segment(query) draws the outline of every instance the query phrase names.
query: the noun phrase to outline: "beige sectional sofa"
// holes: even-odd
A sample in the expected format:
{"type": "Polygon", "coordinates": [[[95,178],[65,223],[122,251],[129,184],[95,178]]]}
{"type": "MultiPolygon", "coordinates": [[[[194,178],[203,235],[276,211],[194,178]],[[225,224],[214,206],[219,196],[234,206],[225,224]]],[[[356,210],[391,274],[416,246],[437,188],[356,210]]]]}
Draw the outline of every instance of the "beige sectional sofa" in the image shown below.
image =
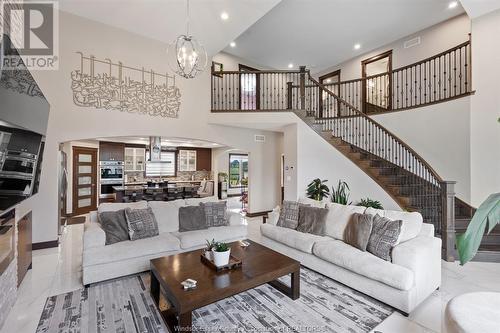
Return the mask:
{"type": "Polygon", "coordinates": [[[167,202],[159,201],[128,203],[105,203],[100,205],[97,211],[91,212],[89,221],[84,224],[83,249],[83,281],[84,285],[149,270],[151,259],[204,247],[207,239],[227,242],[245,239],[247,235],[247,224],[240,214],[234,213],[229,213],[230,226],[212,227],[202,230],[183,232],[179,232],[178,212],[180,207],[188,205],[197,205],[201,202],[217,201],[216,196],[207,198],[179,200],[167,202]],[[135,209],[144,208],[151,207],[157,221],[159,229],[159,235],[154,237],[132,241],[125,241],[105,246],[105,234],[97,219],[98,212],[107,211],[114,211],[128,207],[135,209]]]}
{"type": "Polygon", "coordinates": [[[326,236],[317,236],[282,227],[276,225],[279,215],[276,210],[269,214],[268,223],[261,226],[262,244],[302,262],[301,264],[396,308],[406,314],[412,311],[434,291],[441,285],[441,239],[434,237],[434,229],[433,225],[422,223],[422,216],[418,213],[413,212],[387,211],[354,206],[347,206],[330,203],[326,205],[329,209],[326,226],[326,236]],[[395,220],[403,220],[402,230],[398,240],[398,244],[392,249],[392,262],[381,259],[368,252],[364,252],[343,242],[343,232],[353,213],[364,213],[377,214],[395,220]]]}

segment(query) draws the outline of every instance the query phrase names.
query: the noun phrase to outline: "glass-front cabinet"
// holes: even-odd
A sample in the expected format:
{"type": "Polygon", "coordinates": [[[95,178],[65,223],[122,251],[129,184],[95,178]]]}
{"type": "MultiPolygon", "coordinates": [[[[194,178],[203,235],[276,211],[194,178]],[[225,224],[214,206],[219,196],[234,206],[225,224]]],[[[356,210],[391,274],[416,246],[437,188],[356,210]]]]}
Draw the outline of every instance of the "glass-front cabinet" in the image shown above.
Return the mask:
{"type": "Polygon", "coordinates": [[[181,171],[196,171],[196,166],[197,152],[194,150],[179,150],[178,155],[178,170],[181,171]]]}
{"type": "Polygon", "coordinates": [[[125,147],[124,166],[124,171],[130,171],[135,172],[133,171],[141,172],[145,170],[145,148],[141,148],[125,147]]]}

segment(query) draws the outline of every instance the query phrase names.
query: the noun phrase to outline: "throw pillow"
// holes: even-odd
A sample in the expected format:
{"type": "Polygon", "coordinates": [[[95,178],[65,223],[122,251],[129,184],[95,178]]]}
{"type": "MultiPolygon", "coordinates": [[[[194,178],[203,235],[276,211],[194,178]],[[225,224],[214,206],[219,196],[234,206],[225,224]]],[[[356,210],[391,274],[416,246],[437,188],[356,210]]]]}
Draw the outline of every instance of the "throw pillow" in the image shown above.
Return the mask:
{"type": "Polygon", "coordinates": [[[179,208],[179,232],[183,232],[190,231],[206,229],[208,228],[207,223],[205,212],[202,206],[186,206],[179,208]]]}
{"type": "Polygon", "coordinates": [[[402,220],[393,221],[378,214],[374,216],[372,230],[367,247],[367,251],[384,260],[391,261],[391,255],[392,249],[396,244],[401,230],[402,220]]]}
{"type": "Polygon", "coordinates": [[[127,221],[130,240],[134,241],[135,240],[157,236],[159,233],[158,225],[155,217],[150,207],[143,209],[133,209],[127,208],[125,211],[127,221]]]}
{"type": "Polygon", "coordinates": [[[298,225],[296,230],[301,232],[308,233],[321,236],[325,236],[325,232],[326,218],[328,213],[328,209],[315,207],[302,206],[299,210],[299,216],[298,225]]]}
{"type": "Polygon", "coordinates": [[[282,207],[278,221],[277,226],[293,229],[296,229],[298,225],[299,211],[300,207],[310,206],[309,205],[305,205],[294,201],[284,201],[282,207]]]}
{"type": "Polygon", "coordinates": [[[119,242],[129,240],[129,236],[127,220],[125,214],[125,209],[115,211],[108,211],[102,212],[98,214],[98,221],[105,233],[106,238],[105,245],[110,245],[119,242]]]}
{"type": "Polygon", "coordinates": [[[345,230],[344,238],[346,243],[361,250],[361,251],[365,252],[369,241],[372,230],[373,224],[373,220],[374,216],[369,214],[354,213],[352,217],[345,230]]]}
{"type": "Polygon", "coordinates": [[[209,227],[229,226],[229,221],[227,217],[227,212],[226,201],[221,201],[219,202],[203,202],[199,204],[203,208],[205,215],[206,221],[206,225],[209,227]]]}

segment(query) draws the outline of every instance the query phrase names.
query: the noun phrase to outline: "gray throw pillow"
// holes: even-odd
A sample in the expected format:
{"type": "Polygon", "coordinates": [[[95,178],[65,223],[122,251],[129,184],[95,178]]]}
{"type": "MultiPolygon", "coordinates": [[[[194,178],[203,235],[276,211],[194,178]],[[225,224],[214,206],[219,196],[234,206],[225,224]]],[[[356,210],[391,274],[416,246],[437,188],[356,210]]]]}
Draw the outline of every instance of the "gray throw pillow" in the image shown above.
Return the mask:
{"type": "Polygon", "coordinates": [[[227,215],[227,206],[226,201],[221,201],[219,202],[212,202],[200,203],[200,206],[204,211],[206,222],[207,227],[211,227],[228,226],[229,222],[227,215]]]}
{"type": "Polygon", "coordinates": [[[391,261],[391,252],[397,241],[401,230],[402,221],[398,220],[394,221],[384,217],[377,215],[374,216],[372,230],[367,247],[367,251],[384,260],[391,261]]]}
{"type": "Polygon", "coordinates": [[[301,232],[308,233],[321,236],[325,236],[325,228],[327,215],[329,210],[326,208],[311,207],[305,206],[301,206],[299,209],[299,216],[298,225],[296,230],[301,232]]]}
{"type": "Polygon", "coordinates": [[[373,220],[374,216],[369,214],[354,213],[345,230],[344,238],[346,243],[361,250],[365,252],[369,241],[372,230],[373,224],[373,220]]]}
{"type": "Polygon", "coordinates": [[[298,225],[299,215],[299,211],[300,207],[305,207],[311,205],[301,204],[295,201],[284,201],[281,209],[279,218],[277,224],[277,226],[293,229],[296,229],[298,225]]]}
{"type": "Polygon", "coordinates": [[[129,240],[129,236],[127,220],[125,214],[125,210],[121,209],[123,210],[102,212],[98,214],[98,221],[101,225],[101,227],[104,231],[106,236],[105,245],[110,245],[119,242],[129,240]]]}
{"type": "Polygon", "coordinates": [[[151,207],[143,209],[133,209],[127,208],[125,211],[127,221],[130,240],[134,241],[135,240],[157,236],[159,233],[158,225],[155,217],[152,211],[151,207]]]}
{"type": "Polygon", "coordinates": [[[202,206],[186,206],[179,208],[179,232],[183,232],[190,231],[206,229],[208,228],[206,221],[205,212],[202,206]]]}

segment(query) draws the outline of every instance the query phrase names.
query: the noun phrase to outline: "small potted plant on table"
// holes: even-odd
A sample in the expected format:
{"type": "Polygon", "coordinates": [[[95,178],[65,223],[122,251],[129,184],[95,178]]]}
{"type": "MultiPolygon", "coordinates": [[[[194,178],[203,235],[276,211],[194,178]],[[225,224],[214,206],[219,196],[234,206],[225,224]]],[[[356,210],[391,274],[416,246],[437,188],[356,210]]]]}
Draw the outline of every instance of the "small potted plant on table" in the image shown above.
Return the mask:
{"type": "Polygon", "coordinates": [[[214,249],[216,244],[215,239],[212,239],[212,241],[206,240],[206,247],[204,252],[205,258],[211,261],[213,260],[213,254],[212,250],[214,249]]]}
{"type": "Polygon", "coordinates": [[[217,242],[213,248],[212,251],[214,264],[218,267],[226,265],[229,263],[230,253],[230,248],[227,243],[221,242],[217,242]]]}

